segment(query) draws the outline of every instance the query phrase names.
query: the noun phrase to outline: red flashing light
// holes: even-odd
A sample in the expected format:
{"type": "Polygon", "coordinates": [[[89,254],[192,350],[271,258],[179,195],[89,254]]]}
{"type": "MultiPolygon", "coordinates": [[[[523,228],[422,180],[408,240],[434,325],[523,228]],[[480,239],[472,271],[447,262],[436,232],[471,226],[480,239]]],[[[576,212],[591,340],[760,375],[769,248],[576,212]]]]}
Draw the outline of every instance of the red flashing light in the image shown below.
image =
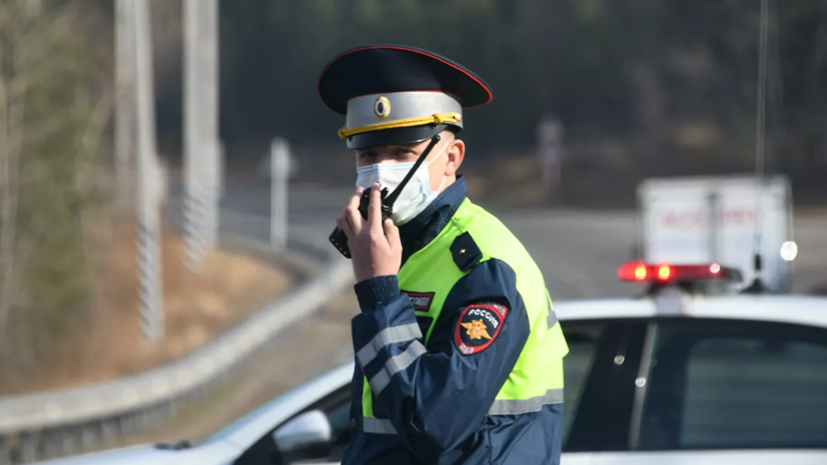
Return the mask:
{"type": "Polygon", "coordinates": [[[717,263],[701,265],[682,265],[662,264],[654,265],[641,262],[631,262],[622,265],[618,270],[618,279],[625,281],[647,282],[656,280],[660,282],[715,280],[719,279],[731,281],[741,281],[741,273],[736,269],[723,267],[717,263]]]}
{"type": "Polygon", "coordinates": [[[667,281],[670,277],[672,273],[672,271],[669,265],[660,265],[658,268],[657,275],[658,279],[662,281],[667,281]]]}
{"type": "Polygon", "coordinates": [[[648,271],[647,266],[643,263],[637,262],[639,263],[627,263],[622,265],[618,270],[618,279],[625,281],[647,281],[648,271]]]}
{"type": "Polygon", "coordinates": [[[643,264],[637,264],[634,269],[634,275],[635,279],[640,280],[645,280],[647,277],[647,267],[643,264]]]}

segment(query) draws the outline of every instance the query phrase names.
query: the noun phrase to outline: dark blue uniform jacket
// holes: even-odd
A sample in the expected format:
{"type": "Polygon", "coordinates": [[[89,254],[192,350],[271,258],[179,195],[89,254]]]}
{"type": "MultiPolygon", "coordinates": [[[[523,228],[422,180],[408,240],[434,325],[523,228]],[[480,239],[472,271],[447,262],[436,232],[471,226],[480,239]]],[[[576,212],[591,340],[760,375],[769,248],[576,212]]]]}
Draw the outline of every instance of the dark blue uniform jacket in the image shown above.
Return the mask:
{"type": "MultiPolygon", "coordinates": [[[[528,317],[517,292],[515,272],[501,260],[491,259],[477,265],[455,285],[447,299],[426,347],[427,351],[391,378],[389,383],[373,400],[374,416],[389,418],[397,434],[364,433],[362,427],[362,392],[364,374],[370,379],[382,370],[387,360],[405,351],[414,341],[391,343],[380,350],[377,357],[364,367],[357,363],[352,382],[351,437],[345,452],[343,465],[374,464],[490,464],[515,465],[558,464],[561,444],[562,404],[545,406],[541,411],[519,415],[487,415],[487,411],[517,361],[529,333],[528,317]],[[510,305],[501,329],[490,346],[477,353],[463,355],[457,348],[454,337],[461,311],[471,304],[491,301],[510,305]]],[[[378,333],[388,327],[419,323],[424,336],[430,321],[417,321],[410,298],[405,294],[401,294],[396,276],[384,276],[356,283],[355,288],[361,311],[352,321],[352,336],[355,352],[364,347],[378,333]]],[[[403,243],[403,262],[437,236],[466,197],[467,187],[461,176],[424,211],[400,230],[403,243]]]]}

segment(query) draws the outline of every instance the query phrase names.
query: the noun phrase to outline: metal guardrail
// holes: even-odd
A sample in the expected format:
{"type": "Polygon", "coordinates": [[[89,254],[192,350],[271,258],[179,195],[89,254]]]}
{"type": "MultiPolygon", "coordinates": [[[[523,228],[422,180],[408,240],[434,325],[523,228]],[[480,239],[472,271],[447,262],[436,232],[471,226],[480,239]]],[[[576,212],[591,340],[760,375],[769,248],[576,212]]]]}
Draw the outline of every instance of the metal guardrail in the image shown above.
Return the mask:
{"type": "MultiPolygon", "coordinates": [[[[196,351],[166,365],[124,378],[89,386],[44,393],[0,398],[0,465],[23,463],[79,453],[95,446],[109,443],[116,438],[137,432],[156,422],[210,390],[237,369],[242,367],[247,359],[285,328],[316,311],[352,281],[351,265],[325,242],[312,244],[297,234],[289,239],[288,250],[301,250],[301,254],[281,253],[277,259],[299,270],[318,270],[305,283],[289,291],[196,351]]],[[[236,237],[222,238],[222,246],[245,251],[260,256],[269,252],[269,246],[236,237]]]]}

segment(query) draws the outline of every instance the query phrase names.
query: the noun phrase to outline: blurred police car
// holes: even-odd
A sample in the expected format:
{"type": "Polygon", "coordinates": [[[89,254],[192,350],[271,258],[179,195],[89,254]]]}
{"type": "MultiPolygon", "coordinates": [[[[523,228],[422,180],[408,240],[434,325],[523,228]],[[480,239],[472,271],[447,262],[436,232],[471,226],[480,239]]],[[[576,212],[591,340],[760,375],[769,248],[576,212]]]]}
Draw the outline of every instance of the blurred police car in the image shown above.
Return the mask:
{"type": "MultiPolygon", "coordinates": [[[[562,302],[554,306],[571,350],[565,361],[564,465],[685,464],[721,465],[756,464],[827,464],[827,298],[730,293],[727,286],[738,280],[739,272],[716,264],[681,266],[630,263],[619,268],[619,279],[644,283],[648,289],[638,298],[562,302]]],[[[346,364],[250,413],[201,443],[130,448],[48,463],[52,464],[237,465],[304,463],[338,463],[350,434],[350,382],[354,365],[346,364]]]]}

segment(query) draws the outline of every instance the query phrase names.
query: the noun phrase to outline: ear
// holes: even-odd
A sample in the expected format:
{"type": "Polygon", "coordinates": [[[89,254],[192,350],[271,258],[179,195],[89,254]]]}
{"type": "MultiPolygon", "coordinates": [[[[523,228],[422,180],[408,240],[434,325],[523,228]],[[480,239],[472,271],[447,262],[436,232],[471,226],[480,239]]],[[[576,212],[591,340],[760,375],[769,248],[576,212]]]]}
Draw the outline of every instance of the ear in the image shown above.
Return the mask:
{"type": "Polygon", "coordinates": [[[451,146],[449,147],[446,155],[447,161],[444,171],[444,175],[448,177],[455,176],[464,158],[465,150],[464,140],[456,139],[451,142],[451,146]]]}

